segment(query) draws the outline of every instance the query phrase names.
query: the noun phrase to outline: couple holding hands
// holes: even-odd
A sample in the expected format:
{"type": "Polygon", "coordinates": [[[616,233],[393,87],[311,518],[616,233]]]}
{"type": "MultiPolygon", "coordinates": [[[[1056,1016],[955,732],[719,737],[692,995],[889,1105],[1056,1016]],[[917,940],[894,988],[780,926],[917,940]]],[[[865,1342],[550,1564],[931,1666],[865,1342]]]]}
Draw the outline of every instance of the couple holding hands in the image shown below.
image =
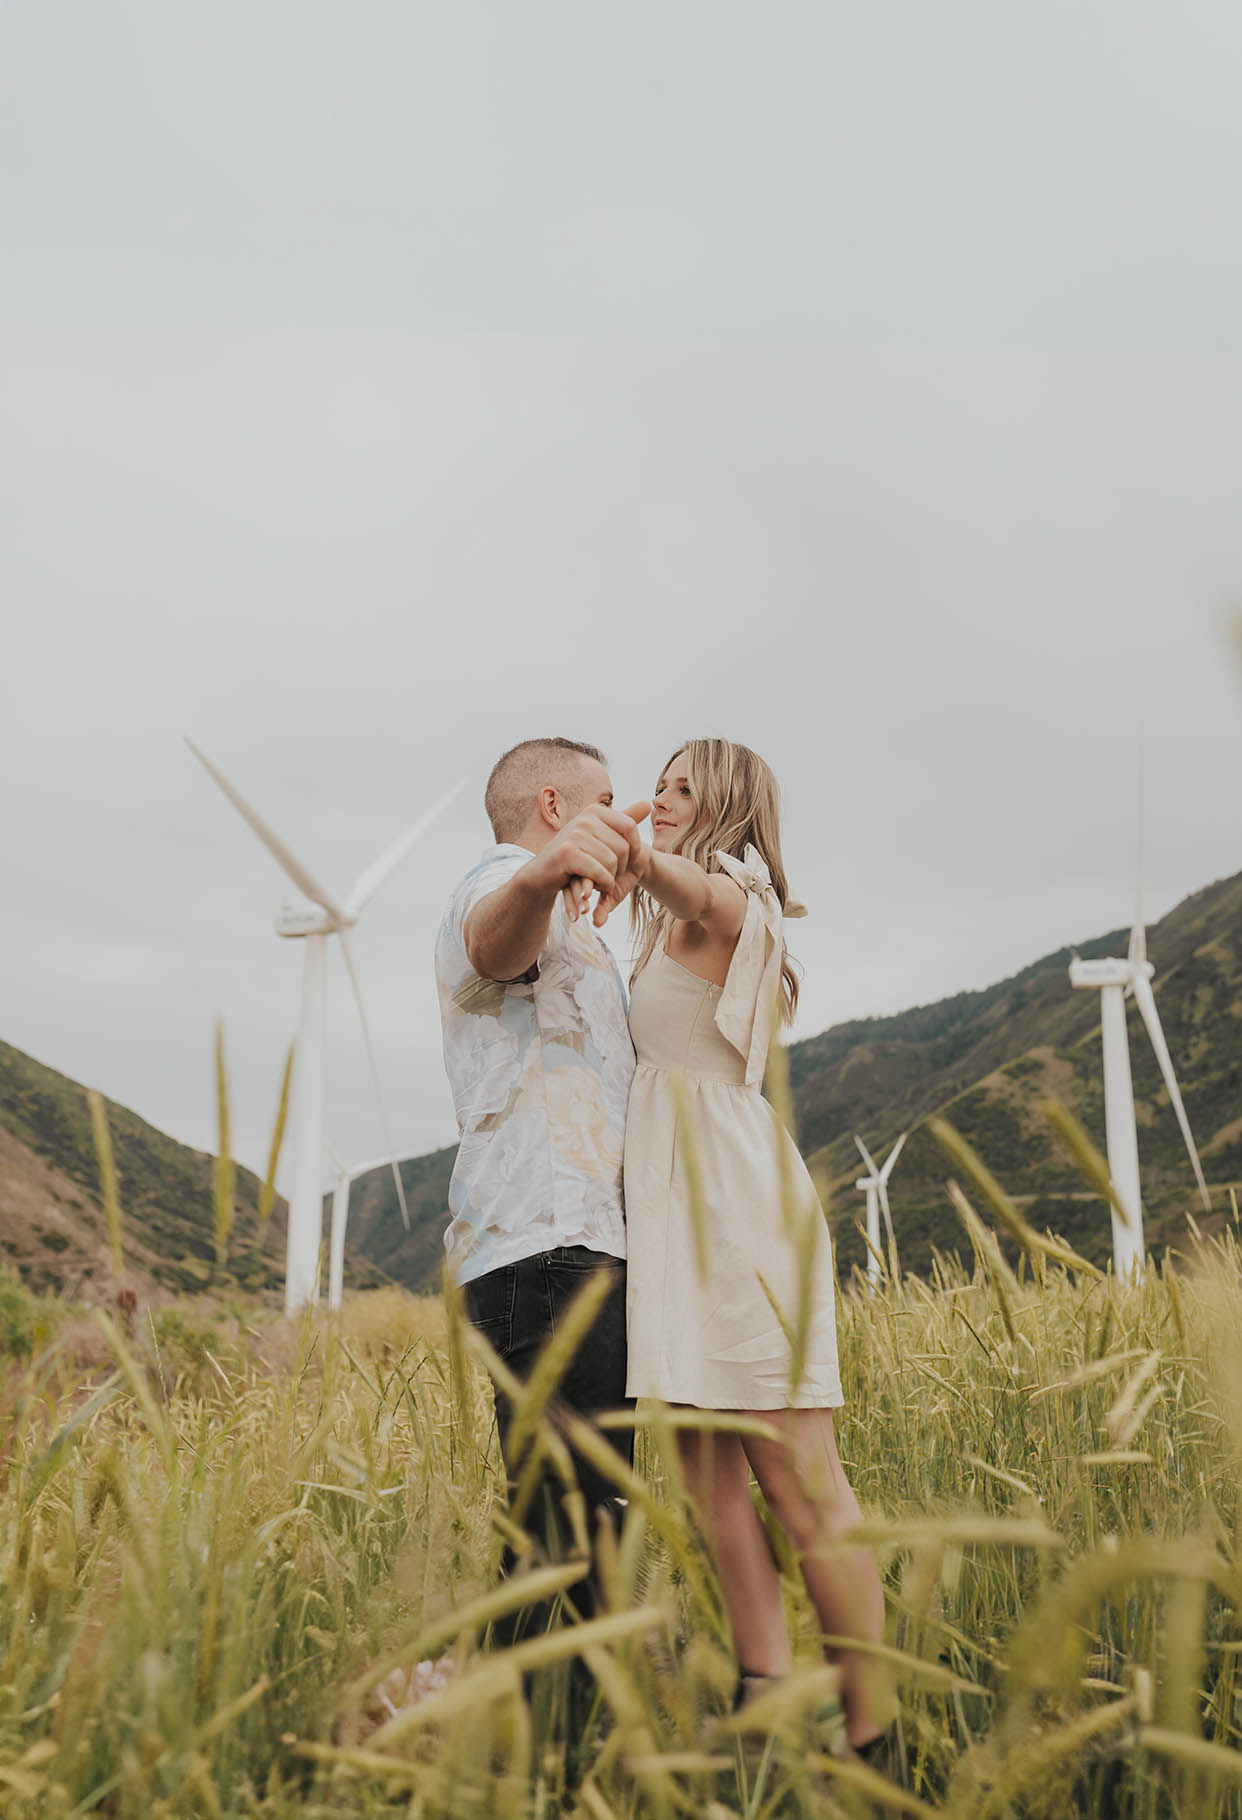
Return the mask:
{"type": "MultiPolygon", "coordinates": [[[[604,757],[593,745],[543,738],[512,747],[493,767],[484,799],[495,842],[452,894],[435,945],[445,1059],[462,1138],[450,1189],[446,1254],[472,1320],[521,1380],[588,1274],[607,1270],[610,1293],[560,1385],[560,1400],[589,1418],[647,1396],[679,1408],[679,1463],[717,1570],[738,1661],[738,1705],[789,1672],[793,1662],[777,1567],[749,1490],[750,1471],[796,1552],[824,1635],[880,1642],[885,1601],[870,1552],[838,1545],[860,1515],[836,1449],[832,1409],[841,1405],[830,1237],[803,1161],[760,1090],[776,1022],[792,1018],[799,984],[784,947],[783,918],[802,913],[789,894],[780,852],[778,788],[768,765],[747,747],[719,739],[687,740],[661,772],[652,802],[617,810],[604,757]],[[637,944],[629,998],[599,927],[628,896],[637,944]],[[751,1413],[770,1431],[765,1436],[695,1429],[692,1411],[751,1413]],[[790,1331],[806,1335],[796,1382],[790,1331]],[[638,827],[650,815],[650,845],[638,827]]],[[[866,1759],[881,1760],[890,1740],[873,1697],[867,1654],[838,1649],[849,1744],[866,1759]]],[[[616,1488],[583,1458],[575,1461],[588,1509],[613,1506],[616,1488]]],[[[506,1453],[511,1412],[497,1396],[501,1446],[506,1453]]],[[[632,1437],[610,1441],[632,1461],[632,1437]]]]}

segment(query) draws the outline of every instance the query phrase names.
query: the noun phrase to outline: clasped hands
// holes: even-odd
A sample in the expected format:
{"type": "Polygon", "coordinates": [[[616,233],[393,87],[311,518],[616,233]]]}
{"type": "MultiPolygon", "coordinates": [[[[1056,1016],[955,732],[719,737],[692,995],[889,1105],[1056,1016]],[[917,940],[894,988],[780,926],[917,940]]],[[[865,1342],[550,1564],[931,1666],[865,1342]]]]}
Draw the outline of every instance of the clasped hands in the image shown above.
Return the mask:
{"type": "Polygon", "coordinates": [[[651,805],[643,800],[623,811],[595,803],[572,819],[538,854],[536,864],[546,887],[560,890],[567,914],[574,922],[587,913],[592,895],[597,897],[592,920],[598,928],[642,879],[648,867],[650,850],[641,839],[639,824],[649,815],[651,805]]]}

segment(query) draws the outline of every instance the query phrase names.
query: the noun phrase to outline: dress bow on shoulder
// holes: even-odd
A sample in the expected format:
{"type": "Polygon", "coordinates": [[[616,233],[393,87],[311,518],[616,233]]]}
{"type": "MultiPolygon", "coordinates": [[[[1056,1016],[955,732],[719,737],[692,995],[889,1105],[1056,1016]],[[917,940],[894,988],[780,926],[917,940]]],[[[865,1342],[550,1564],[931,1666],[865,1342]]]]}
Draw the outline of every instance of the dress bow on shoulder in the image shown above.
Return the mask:
{"type": "Polygon", "coordinates": [[[717,851],[714,856],[724,871],[746,891],[760,893],[773,890],[770,870],[754,844],[748,844],[745,849],[744,859],[740,860],[724,851],[717,851]]]}
{"type": "Polygon", "coordinates": [[[714,1017],[720,1033],[746,1061],[746,1085],[757,1085],[763,1078],[769,1044],[775,1031],[782,959],[784,948],[781,906],[766,863],[755,846],[747,844],[743,860],[720,850],[713,855],[721,867],[747,894],[746,913],[714,1017]]]}

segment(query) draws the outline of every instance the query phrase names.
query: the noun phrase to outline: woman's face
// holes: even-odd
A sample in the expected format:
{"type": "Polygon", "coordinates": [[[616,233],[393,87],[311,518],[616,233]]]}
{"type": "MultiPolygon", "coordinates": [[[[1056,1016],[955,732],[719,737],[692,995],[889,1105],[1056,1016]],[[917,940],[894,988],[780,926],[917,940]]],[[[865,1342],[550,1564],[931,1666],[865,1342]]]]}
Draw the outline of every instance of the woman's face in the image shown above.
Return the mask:
{"type": "Polygon", "coordinates": [[[699,819],[699,806],[695,800],[689,782],[684,753],[679,753],[671,761],[658,783],[652,806],[652,845],[659,852],[677,852],[699,819]]]}

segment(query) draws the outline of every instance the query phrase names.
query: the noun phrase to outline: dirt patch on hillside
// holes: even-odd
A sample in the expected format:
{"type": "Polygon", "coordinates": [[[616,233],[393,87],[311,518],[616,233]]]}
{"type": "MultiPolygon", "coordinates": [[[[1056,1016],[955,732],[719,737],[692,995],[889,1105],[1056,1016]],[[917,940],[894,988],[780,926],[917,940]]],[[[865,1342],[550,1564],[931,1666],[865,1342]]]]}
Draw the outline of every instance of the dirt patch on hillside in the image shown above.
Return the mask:
{"type": "MultiPolygon", "coordinates": [[[[101,1211],[75,1182],[41,1159],[12,1133],[0,1126],[0,1259],[37,1290],[53,1289],[71,1299],[95,1300],[94,1286],[108,1282],[108,1295],[112,1295],[111,1268],[101,1211]]],[[[162,1296],[154,1280],[127,1258],[125,1279],[142,1299],[162,1296]]]]}

